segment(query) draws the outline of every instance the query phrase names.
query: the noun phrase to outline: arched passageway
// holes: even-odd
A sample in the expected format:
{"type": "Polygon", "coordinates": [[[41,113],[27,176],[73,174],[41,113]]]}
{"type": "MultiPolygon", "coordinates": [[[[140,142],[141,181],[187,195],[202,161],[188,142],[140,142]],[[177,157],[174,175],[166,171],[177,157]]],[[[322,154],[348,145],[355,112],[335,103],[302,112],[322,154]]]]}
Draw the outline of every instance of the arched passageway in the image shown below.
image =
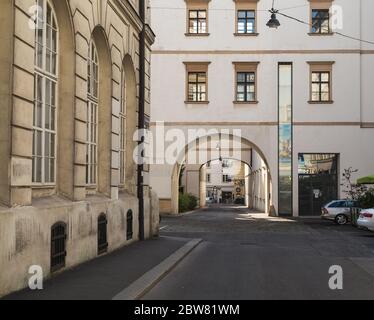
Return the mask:
{"type": "Polygon", "coordinates": [[[194,190],[193,194],[199,198],[199,206],[203,208],[206,204],[206,177],[204,168],[207,163],[216,160],[222,161],[226,159],[232,159],[245,164],[248,168],[246,175],[246,189],[245,202],[248,207],[256,209],[260,209],[267,213],[272,212],[272,182],[270,169],[267,161],[262,151],[257,145],[246,139],[241,137],[236,137],[231,134],[215,134],[201,137],[187,144],[179,156],[177,162],[174,166],[171,179],[171,213],[175,214],[179,213],[179,200],[180,192],[189,193],[189,191],[194,190]],[[181,190],[180,186],[182,171],[188,169],[187,184],[193,185],[191,189],[181,190]]]}

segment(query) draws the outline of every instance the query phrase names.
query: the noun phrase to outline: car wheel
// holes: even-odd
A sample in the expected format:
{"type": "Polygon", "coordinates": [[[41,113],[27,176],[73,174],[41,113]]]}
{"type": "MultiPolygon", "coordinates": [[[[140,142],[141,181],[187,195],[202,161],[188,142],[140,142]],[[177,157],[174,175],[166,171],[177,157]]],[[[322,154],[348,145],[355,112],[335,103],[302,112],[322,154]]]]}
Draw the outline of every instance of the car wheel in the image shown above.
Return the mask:
{"type": "Polygon", "coordinates": [[[344,215],[340,214],[342,215],[338,215],[335,219],[335,222],[339,225],[344,225],[348,223],[348,218],[344,215]]]}

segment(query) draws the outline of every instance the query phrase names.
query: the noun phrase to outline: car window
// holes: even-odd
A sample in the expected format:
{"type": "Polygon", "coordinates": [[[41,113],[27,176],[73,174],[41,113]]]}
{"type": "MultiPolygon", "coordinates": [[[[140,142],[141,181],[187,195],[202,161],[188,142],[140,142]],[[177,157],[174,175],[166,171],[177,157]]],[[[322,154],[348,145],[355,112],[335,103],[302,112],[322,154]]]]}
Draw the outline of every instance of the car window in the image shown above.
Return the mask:
{"type": "Polygon", "coordinates": [[[347,207],[352,208],[357,206],[357,203],[354,201],[347,201],[346,204],[347,207]]]}
{"type": "Polygon", "coordinates": [[[335,201],[337,202],[333,202],[332,205],[331,203],[329,207],[332,208],[340,208],[345,207],[345,201],[335,201]]]}

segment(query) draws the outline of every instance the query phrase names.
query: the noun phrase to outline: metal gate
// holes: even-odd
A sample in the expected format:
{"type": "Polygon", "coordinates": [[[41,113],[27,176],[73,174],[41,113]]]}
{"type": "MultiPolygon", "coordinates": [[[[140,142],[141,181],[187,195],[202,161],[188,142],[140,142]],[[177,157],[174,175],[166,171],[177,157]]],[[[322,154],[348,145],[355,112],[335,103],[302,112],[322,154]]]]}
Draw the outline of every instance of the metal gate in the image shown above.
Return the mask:
{"type": "Polygon", "coordinates": [[[105,214],[101,214],[98,219],[98,253],[99,255],[103,253],[107,252],[108,247],[107,236],[107,218],[105,214]]]}
{"type": "Polygon", "coordinates": [[[337,182],[337,174],[328,174],[324,173],[320,174],[309,175],[299,174],[299,212],[300,216],[316,216],[321,215],[321,210],[322,206],[331,201],[336,200],[338,195],[337,182]]]}
{"type": "Polygon", "coordinates": [[[60,222],[52,226],[51,231],[51,273],[61,269],[65,267],[66,249],[66,241],[67,237],[66,230],[66,223],[60,222]]]}

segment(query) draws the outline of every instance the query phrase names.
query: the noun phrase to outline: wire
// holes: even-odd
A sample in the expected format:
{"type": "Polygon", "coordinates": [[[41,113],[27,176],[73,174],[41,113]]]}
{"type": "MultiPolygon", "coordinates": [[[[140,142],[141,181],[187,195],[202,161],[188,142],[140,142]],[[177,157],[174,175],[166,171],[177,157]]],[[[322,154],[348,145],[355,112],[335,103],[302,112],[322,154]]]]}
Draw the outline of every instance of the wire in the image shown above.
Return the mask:
{"type": "MultiPolygon", "coordinates": [[[[289,7],[282,8],[276,10],[276,13],[290,19],[305,25],[311,26],[313,25],[300,19],[286,14],[281,11],[286,11],[299,8],[308,7],[309,7],[309,4],[305,5],[301,5],[289,7]]],[[[360,42],[374,45],[374,41],[371,41],[348,35],[341,32],[335,31],[333,33],[343,37],[360,42]]],[[[184,7],[157,7],[149,6],[148,9],[153,10],[184,10],[185,12],[186,8],[184,7]]],[[[236,9],[220,8],[210,8],[209,11],[236,11],[236,9]]],[[[263,12],[269,12],[270,10],[259,9],[256,11],[263,12]]],[[[273,0],[273,4],[272,8],[274,8],[274,6],[275,0],[273,0]]]]}
{"type": "MultiPolygon", "coordinates": [[[[353,40],[369,44],[373,44],[374,46],[374,41],[372,41],[361,39],[357,37],[352,36],[336,31],[334,31],[334,33],[343,37],[353,40]]],[[[278,12],[278,14],[287,18],[303,24],[310,26],[312,26],[313,25],[300,19],[283,13],[282,12],[278,12]]]]}

